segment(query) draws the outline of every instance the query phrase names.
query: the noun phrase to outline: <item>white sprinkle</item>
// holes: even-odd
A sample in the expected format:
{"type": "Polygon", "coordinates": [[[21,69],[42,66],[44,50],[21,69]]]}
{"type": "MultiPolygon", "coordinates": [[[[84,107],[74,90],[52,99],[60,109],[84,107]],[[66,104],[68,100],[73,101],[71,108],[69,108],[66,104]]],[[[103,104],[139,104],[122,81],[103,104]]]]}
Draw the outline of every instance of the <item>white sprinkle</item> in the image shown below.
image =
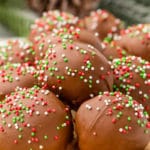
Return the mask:
{"type": "Polygon", "coordinates": [[[93,76],[89,76],[89,79],[93,79],[93,76]]]}
{"type": "Polygon", "coordinates": [[[91,93],[90,96],[92,99],[94,96],[94,94],[91,93]]]}
{"type": "Polygon", "coordinates": [[[59,90],[62,90],[62,87],[60,85],[59,90]]]}
{"type": "Polygon", "coordinates": [[[93,67],[91,67],[91,70],[94,71],[96,69],[93,67]]]}
{"type": "Polygon", "coordinates": [[[28,140],[28,144],[31,144],[31,140],[28,140]]]}
{"type": "Polygon", "coordinates": [[[138,114],[139,113],[135,112],[135,116],[138,116],[138,114]]]}
{"type": "Polygon", "coordinates": [[[40,112],[38,111],[36,111],[36,115],[40,115],[40,112]]]}
{"type": "Polygon", "coordinates": [[[64,68],[67,70],[70,68],[67,66],[64,68]]]}
{"type": "Polygon", "coordinates": [[[71,72],[71,76],[75,76],[75,75],[74,71],[72,74],[71,72]]]}
{"type": "Polygon", "coordinates": [[[44,115],[46,115],[47,117],[48,113],[47,110],[45,113],[44,111],[44,115]]]}
{"type": "Polygon", "coordinates": [[[93,132],[93,135],[96,136],[97,135],[96,132],[93,132]]]}
{"type": "Polygon", "coordinates": [[[15,126],[15,129],[18,129],[19,128],[18,124],[13,125],[15,126]]]}
{"type": "Polygon", "coordinates": [[[101,69],[103,72],[104,68],[105,67],[100,67],[100,71],[101,69]]]}
{"type": "Polygon", "coordinates": [[[40,55],[42,57],[45,55],[41,52],[40,55]]]}
{"type": "Polygon", "coordinates": [[[79,47],[78,46],[74,47],[77,49],[75,50],[79,50],[79,47]]]}
{"type": "Polygon", "coordinates": [[[49,38],[47,42],[50,43],[51,43],[51,40],[49,38]]]}
{"type": "Polygon", "coordinates": [[[86,84],[88,80],[86,79],[84,79],[84,81],[86,84]]]}
{"type": "Polygon", "coordinates": [[[2,118],[5,118],[5,115],[3,113],[2,118]]]}
{"type": "Polygon", "coordinates": [[[90,69],[86,68],[85,67],[85,71],[88,71],[90,69]]]}
{"type": "Polygon", "coordinates": [[[70,75],[72,73],[68,72],[67,71],[67,75],[70,75]]]}
{"type": "Polygon", "coordinates": [[[12,126],[9,122],[8,127],[9,128],[13,127],[12,126]]]}
{"type": "Polygon", "coordinates": [[[56,97],[58,98],[59,96],[57,93],[56,97]]]}
{"type": "Polygon", "coordinates": [[[85,107],[89,110],[91,110],[93,108],[89,105],[87,103],[85,107]]]}
{"type": "Polygon", "coordinates": [[[84,71],[85,67],[86,66],[81,66],[81,70],[82,68],[84,71]]]}
{"type": "Polygon", "coordinates": [[[65,54],[62,54],[63,59],[65,56],[65,54]]]}
{"type": "Polygon", "coordinates": [[[94,34],[97,38],[99,35],[99,33],[97,32],[94,34]]]}
{"type": "Polygon", "coordinates": [[[113,26],[111,30],[114,32],[117,31],[117,27],[115,26],[113,26]]]}
{"type": "Polygon", "coordinates": [[[47,95],[49,94],[49,91],[47,90],[45,90],[44,94],[47,95]]]}
{"type": "Polygon", "coordinates": [[[41,145],[40,144],[39,149],[43,149],[44,147],[45,146],[41,145]]]}
{"type": "Polygon", "coordinates": [[[119,128],[119,132],[123,132],[123,128],[119,128]]]}
{"type": "Polygon", "coordinates": [[[27,126],[28,127],[32,126],[28,123],[27,126]]]}
{"type": "Polygon", "coordinates": [[[44,77],[44,81],[47,81],[48,80],[48,76],[45,75],[44,77]]]}
{"type": "Polygon", "coordinates": [[[100,107],[97,107],[96,110],[99,111],[100,109],[100,107]]]}
{"type": "Polygon", "coordinates": [[[44,104],[46,103],[42,102],[42,106],[46,105],[44,104]]]}
{"type": "Polygon", "coordinates": [[[39,103],[39,101],[34,102],[36,103],[37,106],[39,103]]]}
{"type": "Polygon", "coordinates": [[[96,84],[99,84],[100,82],[100,80],[96,80],[96,84]]]}
{"type": "Polygon", "coordinates": [[[55,71],[58,71],[58,68],[55,68],[55,71]]]}

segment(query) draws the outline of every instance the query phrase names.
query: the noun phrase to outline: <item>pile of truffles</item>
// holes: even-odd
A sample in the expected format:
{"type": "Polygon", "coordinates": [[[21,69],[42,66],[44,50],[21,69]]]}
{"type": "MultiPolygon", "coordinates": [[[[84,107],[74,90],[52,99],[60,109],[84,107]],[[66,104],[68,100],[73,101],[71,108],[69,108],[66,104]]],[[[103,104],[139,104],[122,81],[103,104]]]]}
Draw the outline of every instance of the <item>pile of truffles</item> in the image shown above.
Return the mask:
{"type": "Polygon", "coordinates": [[[10,39],[1,43],[0,50],[0,146],[0,150],[102,150],[150,150],[150,68],[150,24],[141,24],[132,26],[125,29],[121,20],[120,20],[110,13],[104,10],[98,10],[81,19],[69,13],[56,11],[51,11],[44,13],[42,17],[36,20],[32,26],[30,33],[27,39],[10,39]]]}

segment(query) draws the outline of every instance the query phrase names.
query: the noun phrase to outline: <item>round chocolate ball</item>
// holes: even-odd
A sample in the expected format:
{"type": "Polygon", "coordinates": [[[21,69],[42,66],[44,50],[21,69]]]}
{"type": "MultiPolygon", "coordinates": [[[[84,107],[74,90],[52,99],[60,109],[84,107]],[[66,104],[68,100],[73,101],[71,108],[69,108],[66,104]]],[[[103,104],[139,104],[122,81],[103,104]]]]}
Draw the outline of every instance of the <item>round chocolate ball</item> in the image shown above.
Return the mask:
{"type": "Polygon", "coordinates": [[[5,97],[5,98],[0,104],[1,109],[0,118],[1,116],[0,125],[0,149],[7,150],[15,149],[16,150],[55,150],[66,150],[68,146],[72,139],[72,126],[70,112],[69,108],[64,105],[60,100],[58,100],[54,94],[47,90],[43,90],[36,86],[28,89],[24,88],[16,88],[16,91],[5,97]]]}
{"type": "Polygon", "coordinates": [[[42,59],[44,57],[47,50],[51,49],[51,46],[63,43],[64,45],[69,42],[72,43],[75,41],[82,42],[82,43],[86,43],[93,46],[99,50],[100,51],[102,51],[101,44],[101,43],[98,38],[91,33],[83,29],[81,30],[80,28],[71,26],[73,27],[71,27],[65,28],[65,27],[53,30],[50,34],[42,37],[37,44],[34,45],[35,53],[36,58],[38,59],[42,59]]]}
{"type": "Polygon", "coordinates": [[[43,60],[37,61],[37,64],[38,70],[44,71],[47,76],[47,84],[50,90],[51,90],[56,94],[60,96],[60,98],[65,100],[72,104],[79,105],[85,100],[96,95],[101,91],[110,91],[112,90],[113,80],[112,72],[110,68],[110,66],[106,58],[96,49],[92,46],[84,43],[76,42],[63,42],[63,40],[58,44],[51,44],[48,46],[49,48],[46,52],[45,58],[43,60]]]}
{"type": "Polygon", "coordinates": [[[32,47],[32,44],[28,41],[24,39],[10,39],[8,40],[4,40],[0,42],[1,43],[0,48],[0,66],[6,64],[7,62],[14,63],[23,63],[27,62],[31,64],[33,64],[35,56],[35,53],[32,47]]]}
{"type": "Polygon", "coordinates": [[[120,20],[121,19],[116,18],[113,14],[109,13],[108,11],[99,9],[99,10],[91,12],[90,16],[85,17],[83,20],[84,23],[83,23],[86,29],[92,32],[98,36],[99,38],[99,39],[103,40],[105,37],[110,36],[108,37],[113,37],[113,35],[118,34],[121,28],[123,28],[122,23],[120,20]]]}
{"type": "Polygon", "coordinates": [[[120,58],[128,56],[128,54],[124,49],[119,46],[113,41],[109,42],[111,41],[104,40],[101,44],[102,50],[103,51],[101,51],[104,56],[110,61],[111,61],[116,58],[120,58]]]}
{"type": "Polygon", "coordinates": [[[146,61],[139,57],[131,56],[127,56],[129,57],[124,57],[120,59],[114,59],[112,63],[112,67],[114,76],[114,90],[122,91],[123,93],[131,96],[140,103],[142,103],[145,108],[146,112],[147,110],[150,115],[150,62],[146,61]]]}
{"type": "Polygon", "coordinates": [[[34,43],[36,43],[44,36],[50,34],[52,30],[57,28],[57,29],[61,27],[77,26],[75,25],[78,24],[79,20],[78,17],[76,17],[73,15],[69,13],[63,12],[61,12],[57,10],[55,11],[50,11],[43,13],[43,16],[42,17],[37,19],[36,21],[35,19],[35,23],[31,26],[31,31],[29,36],[30,40],[34,43]]]}
{"type": "Polygon", "coordinates": [[[147,60],[150,61],[150,24],[141,24],[133,26],[121,31],[121,35],[114,41],[118,44],[117,45],[121,47],[125,50],[131,55],[137,56],[147,60]]]}
{"type": "Polygon", "coordinates": [[[37,71],[35,67],[34,66],[30,66],[27,64],[21,64],[19,63],[15,64],[11,64],[7,63],[6,65],[0,67],[0,100],[2,100],[6,94],[8,94],[14,91],[16,87],[27,87],[25,88],[32,87],[34,85],[42,85],[43,82],[44,84],[44,74],[41,72],[37,71]]]}
{"type": "Polygon", "coordinates": [[[79,149],[82,150],[100,150],[98,149],[107,150],[113,149],[116,150],[143,150],[147,146],[150,139],[150,122],[147,121],[147,114],[143,113],[143,106],[136,101],[134,101],[130,96],[125,96],[119,92],[112,93],[104,92],[103,94],[95,97],[83,103],[78,110],[76,116],[75,125],[76,123],[76,130],[78,138],[79,149]]]}

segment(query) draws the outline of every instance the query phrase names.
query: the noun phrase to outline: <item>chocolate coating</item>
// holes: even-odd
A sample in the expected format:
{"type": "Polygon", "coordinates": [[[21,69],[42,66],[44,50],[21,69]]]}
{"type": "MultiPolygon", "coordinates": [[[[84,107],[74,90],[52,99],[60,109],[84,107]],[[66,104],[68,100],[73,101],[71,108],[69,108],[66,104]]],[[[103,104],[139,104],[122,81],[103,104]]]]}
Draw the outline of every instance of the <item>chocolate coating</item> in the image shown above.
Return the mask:
{"type": "Polygon", "coordinates": [[[105,10],[103,10],[99,9],[99,10],[91,12],[91,15],[84,18],[84,24],[86,29],[98,35],[99,39],[103,40],[106,36],[110,35],[112,38],[113,34],[119,33],[120,29],[122,28],[122,24],[121,21],[110,13],[105,10]]]}
{"type": "Polygon", "coordinates": [[[114,42],[114,41],[109,42],[105,40],[101,43],[102,50],[103,51],[101,51],[104,56],[109,60],[111,61],[116,58],[120,58],[128,56],[128,53],[114,42]]]}
{"type": "Polygon", "coordinates": [[[65,106],[62,102],[58,100],[54,94],[47,90],[43,90],[36,86],[28,89],[24,88],[17,88],[15,92],[5,98],[0,104],[1,108],[1,112],[0,117],[1,117],[0,124],[0,149],[7,150],[15,149],[16,150],[55,150],[66,150],[68,145],[72,139],[72,126],[70,112],[69,108],[65,106]]]}
{"type": "Polygon", "coordinates": [[[16,87],[27,87],[25,88],[32,87],[34,85],[41,85],[43,81],[43,74],[37,71],[35,67],[34,66],[30,66],[27,64],[21,64],[17,63],[19,64],[7,64],[3,66],[0,67],[0,100],[2,100],[6,94],[8,94],[14,91],[16,87]]]}
{"type": "Polygon", "coordinates": [[[130,55],[134,55],[140,57],[149,61],[150,61],[150,24],[141,24],[134,26],[130,27],[125,30],[122,30],[121,33],[120,37],[115,40],[116,43],[121,47],[127,51],[130,55]]]}
{"type": "Polygon", "coordinates": [[[42,37],[43,36],[50,34],[53,29],[57,29],[61,27],[68,27],[73,25],[73,26],[77,24],[79,21],[78,17],[76,17],[73,15],[69,13],[57,11],[57,10],[55,11],[49,11],[45,13],[42,14],[44,15],[40,18],[34,21],[36,22],[31,26],[31,31],[29,36],[30,40],[34,43],[37,43],[42,37]]]}
{"type": "Polygon", "coordinates": [[[23,63],[27,62],[31,64],[33,64],[35,56],[35,53],[32,47],[32,44],[30,42],[26,41],[23,39],[12,39],[5,41],[0,41],[4,43],[4,44],[0,46],[0,65],[3,65],[7,63],[7,62],[14,63],[23,63]]]}
{"type": "Polygon", "coordinates": [[[44,36],[41,39],[38,43],[34,45],[35,53],[37,59],[41,59],[44,58],[45,54],[47,50],[51,49],[51,45],[55,45],[63,43],[64,44],[70,42],[70,43],[76,41],[84,43],[86,43],[93,46],[99,50],[100,51],[102,51],[101,44],[101,43],[98,38],[91,33],[83,29],[81,30],[80,28],[71,26],[73,27],[63,28],[55,29],[55,30],[51,32],[51,34],[44,36]]]}
{"type": "Polygon", "coordinates": [[[118,90],[133,97],[135,99],[140,103],[142,103],[146,110],[150,115],[150,64],[149,62],[144,60],[139,57],[131,56],[127,56],[129,57],[124,57],[120,59],[114,59],[112,63],[112,67],[114,76],[114,90],[118,90]]]}
{"type": "Polygon", "coordinates": [[[38,62],[39,70],[43,70],[47,76],[48,81],[47,82],[49,89],[66,101],[70,102],[72,104],[78,105],[80,104],[85,100],[98,94],[99,91],[111,91],[112,89],[113,79],[111,70],[107,60],[100,52],[93,47],[89,45],[82,43],[77,42],[73,41],[75,42],[62,42],[59,44],[51,44],[47,47],[49,47],[48,51],[47,51],[44,59],[38,62]]]}
{"type": "Polygon", "coordinates": [[[143,112],[143,106],[132,99],[131,97],[125,96],[119,92],[112,93],[107,92],[83,103],[77,112],[76,119],[76,129],[78,137],[79,145],[80,150],[100,150],[98,149],[107,150],[143,150],[149,142],[150,138],[150,122],[147,121],[147,116],[143,112]]]}

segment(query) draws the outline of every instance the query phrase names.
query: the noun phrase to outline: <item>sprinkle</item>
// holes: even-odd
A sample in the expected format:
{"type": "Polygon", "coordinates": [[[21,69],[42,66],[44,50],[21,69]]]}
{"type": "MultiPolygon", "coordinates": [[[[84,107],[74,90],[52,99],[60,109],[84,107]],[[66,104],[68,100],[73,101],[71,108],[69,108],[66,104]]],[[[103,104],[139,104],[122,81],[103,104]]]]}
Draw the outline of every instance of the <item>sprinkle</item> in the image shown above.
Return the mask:
{"type": "Polygon", "coordinates": [[[100,107],[96,107],[96,110],[99,111],[100,111],[100,107]]]}
{"type": "Polygon", "coordinates": [[[44,146],[43,145],[39,145],[39,149],[44,149],[44,146]]]}
{"type": "Polygon", "coordinates": [[[38,111],[36,111],[36,115],[40,115],[40,112],[38,111]]]}
{"type": "Polygon", "coordinates": [[[91,110],[93,108],[89,105],[87,103],[85,107],[89,110],[91,110]]]}
{"type": "Polygon", "coordinates": [[[96,136],[98,134],[95,132],[93,132],[93,135],[96,136]]]}

